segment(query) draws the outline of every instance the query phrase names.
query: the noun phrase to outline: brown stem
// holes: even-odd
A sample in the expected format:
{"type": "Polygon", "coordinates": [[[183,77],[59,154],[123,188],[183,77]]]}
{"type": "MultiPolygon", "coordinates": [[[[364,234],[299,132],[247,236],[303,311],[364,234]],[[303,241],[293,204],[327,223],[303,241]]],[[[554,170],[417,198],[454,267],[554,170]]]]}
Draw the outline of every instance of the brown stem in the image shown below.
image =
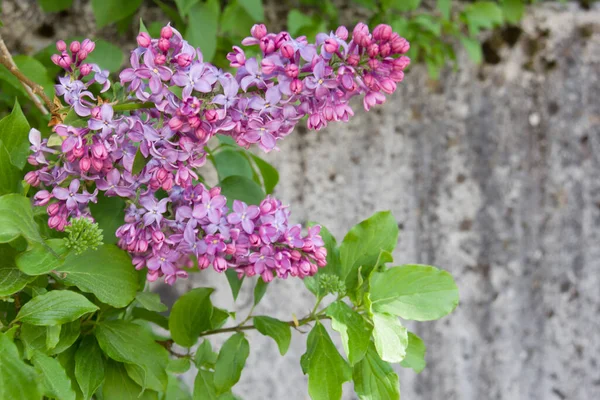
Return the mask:
{"type": "Polygon", "coordinates": [[[4,65],[10,73],[16,77],[21,83],[29,96],[39,110],[45,115],[49,114],[48,108],[54,113],[56,107],[44,92],[42,87],[31,80],[20,71],[14,62],[10,53],[1,36],[0,37],[0,64],[4,65]],[[47,106],[45,107],[37,96],[38,94],[47,106]]]}
{"type": "MultiPolygon", "coordinates": [[[[255,325],[245,325],[241,326],[236,326],[228,328],[217,329],[203,332],[199,336],[205,336],[222,333],[232,332],[236,332],[256,329],[255,325]]],[[[306,324],[312,321],[326,319],[330,319],[330,317],[323,315],[316,315],[314,316],[310,316],[297,321],[297,325],[295,321],[285,321],[286,324],[292,327],[298,327],[306,324]]]]}

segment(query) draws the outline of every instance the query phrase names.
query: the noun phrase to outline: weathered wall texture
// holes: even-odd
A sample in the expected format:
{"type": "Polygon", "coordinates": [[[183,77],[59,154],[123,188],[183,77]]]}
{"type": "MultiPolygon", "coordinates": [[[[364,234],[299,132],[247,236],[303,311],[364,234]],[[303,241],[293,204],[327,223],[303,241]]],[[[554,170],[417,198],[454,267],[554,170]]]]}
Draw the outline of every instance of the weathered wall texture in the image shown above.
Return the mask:
{"type": "MultiPolygon", "coordinates": [[[[546,6],[532,10],[523,24],[523,32],[514,29],[494,36],[486,45],[486,60],[496,63],[477,68],[463,61],[458,72],[448,71],[439,84],[430,83],[423,68],[414,68],[396,95],[387,104],[366,115],[361,110],[350,124],[335,124],[320,132],[296,132],[283,143],[281,151],[266,157],[280,168],[281,180],[276,195],[292,205],[293,218],[301,223],[309,219],[324,223],[339,239],[351,226],[378,210],[391,209],[403,229],[395,257],[398,263],[415,262],[433,264],[453,272],[461,291],[461,306],[450,316],[438,322],[410,325],[428,344],[427,369],[418,376],[410,371],[400,371],[404,400],[478,400],[482,399],[525,400],[583,400],[600,398],[600,115],[600,6],[587,12],[572,4],[565,6],[546,6]]],[[[235,391],[245,399],[307,399],[306,384],[298,361],[305,348],[305,338],[296,332],[289,353],[281,358],[273,341],[250,332],[251,349],[248,365],[235,391]]],[[[287,319],[307,313],[314,301],[299,280],[274,281],[256,312],[287,319]]],[[[231,306],[231,296],[223,275],[204,273],[188,285],[217,285],[216,302],[222,306],[231,306]]],[[[251,286],[246,285],[237,305],[243,310],[249,309],[251,286]]]]}

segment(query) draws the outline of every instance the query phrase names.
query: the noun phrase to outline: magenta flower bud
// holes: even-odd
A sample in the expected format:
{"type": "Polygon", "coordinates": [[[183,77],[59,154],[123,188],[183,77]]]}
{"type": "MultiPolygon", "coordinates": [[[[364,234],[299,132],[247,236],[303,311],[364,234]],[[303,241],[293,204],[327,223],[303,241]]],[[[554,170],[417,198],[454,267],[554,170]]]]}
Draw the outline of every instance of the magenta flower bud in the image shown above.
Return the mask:
{"type": "Polygon", "coordinates": [[[373,31],[373,37],[375,40],[379,40],[386,41],[390,39],[392,35],[393,32],[392,27],[386,24],[380,24],[375,27],[373,31]]]}
{"type": "Polygon", "coordinates": [[[140,256],[136,256],[132,258],[132,263],[134,266],[136,270],[141,270],[145,265],[145,258],[140,256]]]}
{"type": "Polygon", "coordinates": [[[224,272],[227,268],[227,264],[226,260],[222,257],[215,257],[213,264],[214,269],[218,272],[224,272]]]}
{"type": "Polygon", "coordinates": [[[379,69],[380,65],[381,64],[379,60],[375,58],[371,58],[368,60],[368,64],[371,69],[371,70],[375,71],[379,69]]]}
{"type": "Polygon", "coordinates": [[[92,68],[91,64],[86,64],[88,63],[84,64],[80,67],[80,73],[82,77],[89,75],[92,72],[92,68]]]}
{"type": "Polygon", "coordinates": [[[255,234],[251,234],[248,238],[249,242],[251,246],[259,246],[261,242],[259,235],[255,234]]]}
{"type": "Polygon", "coordinates": [[[267,34],[267,29],[265,25],[263,24],[255,24],[251,29],[251,33],[252,37],[253,37],[260,40],[261,39],[267,34]]]}
{"type": "Polygon", "coordinates": [[[66,45],[65,41],[61,40],[60,40],[56,42],[56,47],[59,52],[62,52],[66,50],[66,45]]]}
{"type": "Polygon", "coordinates": [[[85,149],[83,145],[79,146],[77,146],[72,149],[72,155],[76,158],[78,158],[84,155],[85,149]]]}
{"type": "Polygon", "coordinates": [[[190,65],[192,60],[192,56],[189,54],[185,53],[181,53],[176,56],[175,59],[177,63],[180,67],[184,68],[190,65]]]}
{"type": "Polygon", "coordinates": [[[34,196],[34,200],[36,200],[36,205],[42,206],[48,204],[48,203],[53,197],[53,195],[49,192],[45,190],[44,190],[37,192],[34,196]]]}
{"type": "Polygon", "coordinates": [[[169,176],[169,172],[165,169],[163,168],[159,168],[157,173],[156,174],[156,179],[160,182],[164,182],[167,178],[169,176]]]}
{"type": "Polygon", "coordinates": [[[353,31],[353,35],[352,40],[360,46],[365,47],[369,45],[371,41],[368,26],[360,21],[355,27],[353,31]]]}
{"type": "Polygon", "coordinates": [[[146,279],[150,282],[155,282],[159,277],[159,272],[158,270],[154,271],[149,270],[147,274],[146,279]]]}
{"type": "Polygon", "coordinates": [[[59,65],[60,59],[61,56],[57,54],[53,54],[51,57],[51,61],[56,65],[59,65]]]}
{"type": "Polygon", "coordinates": [[[393,80],[389,79],[384,79],[379,82],[379,84],[383,92],[390,94],[394,93],[397,87],[396,83],[393,80]]]}
{"type": "Polygon", "coordinates": [[[375,43],[371,43],[367,48],[367,55],[368,53],[369,57],[374,58],[378,56],[379,54],[379,46],[375,43]]]}
{"type": "Polygon", "coordinates": [[[221,194],[221,188],[217,186],[215,186],[209,190],[209,194],[211,198],[215,197],[221,194]]]}
{"type": "Polygon", "coordinates": [[[169,39],[173,36],[173,32],[172,28],[168,25],[162,28],[160,33],[161,37],[165,39],[169,39]]]}
{"type": "Polygon", "coordinates": [[[404,54],[409,51],[410,47],[410,45],[408,41],[404,38],[403,38],[396,34],[395,33],[390,42],[391,44],[391,48],[393,53],[398,54],[404,54]]]}
{"type": "Polygon", "coordinates": [[[295,53],[295,51],[293,47],[289,44],[284,44],[280,47],[280,51],[283,57],[290,59],[291,59],[294,57],[295,53]]]}
{"type": "Polygon", "coordinates": [[[103,160],[98,158],[93,158],[91,159],[93,168],[97,171],[99,171],[102,169],[103,165],[103,160]]]}
{"type": "Polygon", "coordinates": [[[162,65],[166,63],[166,56],[162,54],[157,54],[154,58],[154,60],[155,64],[160,65],[162,65]]]}
{"type": "Polygon", "coordinates": [[[40,181],[39,179],[39,175],[38,171],[30,171],[25,175],[24,179],[29,185],[34,186],[34,187],[39,185],[40,181]]]}
{"type": "Polygon", "coordinates": [[[107,150],[103,144],[99,142],[97,142],[92,145],[92,153],[93,157],[103,160],[107,158],[108,156],[107,150]]]}
{"type": "Polygon", "coordinates": [[[366,86],[372,90],[378,90],[378,84],[376,79],[372,74],[368,73],[364,75],[363,80],[366,86]]]}
{"type": "Polygon", "coordinates": [[[358,65],[358,64],[360,60],[360,56],[357,54],[351,54],[347,57],[346,61],[349,65],[354,66],[358,65]]]}
{"type": "Polygon", "coordinates": [[[237,68],[244,65],[246,60],[244,51],[239,47],[237,46],[233,46],[233,51],[227,54],[226,58],[230,61],[230,66],[237,68]]]}
{"type": "Polygon", "coordinates": [[[65,69],[70,69],[70,68],[72,61],[71,57],[67,52],[63,52],[59,57],[58,64],[56,64],[65,69]]]}
{"type": "Polygon", "coordinates": [[[171,129],[171,130],[175,131],[175,132],[180,130],[182,128],[183,124],[183,122],[178,118],[180,117],[174,117],[169,120],[168,124],[171,129]]]}
{"type": "Polygon", "coordinates": [[[325,125],[321,117],[318,113],[313,113],[315,114],[311,114],[308,120],[307,126],[309,129],[318,130],[322,129],[325,125]]]}
{"type": "Polygon", "coordinates": [[[88,55],[89,54],[95,49],[95,42],[94,42],[89,39],[85,39],[82,43],[81,46],[81,50],[86,51],[88,55]]]}
{"type": "Polygon", "coordinates": [[[299,69],[297,65],[292,63],[293,64],[288,64],[285,68],[285,72],[287,76],[291,78],[295,78],[297,77],[299,73],[299,69]]]}
{"type": "Polygon", "coordinates": [[[81,48],[81,45],[79,41],[74,41],[72,42],[71,42],[69,47],[70,51],[74,54],[79,52],[81,48]]]}
{"type": "Polygon", "coordinates": [[[405,56],[402,56],[398,58],[393,60],[393,69],[396,71],[401,71],[405,69],[410,63],[410,58],[405,56]]]}
{"type": "Polygon", "coordinates": [[[218,115],[217,110],[211,109],[207,110],[206,110],[204,114],[206,121],[210,122],[208,123],[213,123],[217,121],[218,119],[218,115]]]}
{"type": "Polygon", "coordinates": [[[323,110],[323,114],[326,120],[329,121],[333,121],[337,116],[334,109],[331,105],[326,105],[323,110]]]}
{"type": "Polygon", "coordinates": [[[382,93],[373,91],[367,93],[364,98],[363,101],[363,105],[366,111],[369,111],[372,106],[379,104],[383,104],[385,101],[385,97],[382,93]]]}
{"type": "Polygon", "coordinates": [[[303,82],[298,79],[294,79],[290,84],[290,89],[293,93],[298,94],[302,91],[303,87],[303,82]]]}
{"type": "Polygon", "coordinates": [[[77,59],[80,61],[82,61],[86,59],[89,53],[84,50],[80,50],[77,54],[77,59]]]}
{"type": "Polygon", "coordinates": [[[209,264],[210,266],[210,260],[205,256],[203,255],[198,258],[198,268],[202,270],[208,268],[209,264]]]}
{"type": "Polygon", "coordinates": [[[260,40],[260,42],[259,46],[265,55],[272,54],[275,50],[275,42],[267,37],[264,37],[264,38],[260,40]]]}
{"type": "Polygon", "coordinates": [[[274,72],[278,67],[271,58],[266,58],[261,61],[261,65],[263,73],[268,74],[270,74],[274,72]]]}
{"type": "Polygon", "coordinates": [[[336,36],[342,40],[347,40],[348,36],[348,31],[346,27],[345,26],[341,26],[337,28],[335,32],[335,36],[336,36]]]}
{"type": "Polygon", "coordinates": [[[49,216],[53,216],[59,213],[60,209],[60,204],[58,203],[53,203],[47,206],[47,212],[49,216]]]}
{"type": "Polygon", "coordinates": [[[48,226],[52,229],[58,229],[62,221],[62,219],[60,216],[57,215],[51,216],[48,221],[48,226]]]}
{"type": "Polygon", "coordinates": [[[90,170],[91,166],[91,160],[90,158],[86,156],[87,157],[82,157],[79,161],[79,166],[82,172],[87,172],[90,170]]]}
{"type": "Polygon", "coordinates": [[[152,233],[152,240],[156,243],[158,244],[164,242],[165,238],[165,236],[163,232],[159,230],[154,230],[152,233]]]}
{"type": "Polygon", "coordinates": [[[226,245],[225,253],[229,255],[231,255],[235,254],[236,250],[236,248],[234,244],[232,243],[230,243],[226,245]]]}
{"type": "Polygon", "coordinates": [[[200,127],[201,122],[200,118],[196,115],[191,115],[193,116],[189,116],[187,121],[190,126],[195,129],[200,127]]]}
{"type": "Polygon", "coordinates": [[[329,53],[334,53],[338,50],[339,46],[338,42],[336,40],[329,38],[330,39],[326,39],[323,46],[324,46],[325,51],[329,53]]]}
{"type": "Polygon", "coordinates": [[[138,253],[142,253],[146,251],[148,248],[148,242],[144,239],[139,239],[135,244],[134,251],[138,253]]]}
{"type": "Polygon", "coordinates": [[[136,39],[139,46],[144,48],[148,48],[149,47],[151,43],[151,39],[148,33],[144,32],[141,32],[137,37],[136,39]]]}
{"type": "Polygon", "coordinates": [[[164,38],[161,37],[158,41],[158,45],[159,49],[165,52],[168,51],[170,47],[170,43],[168,39],[164,38]]]}
{"type": "Polygon", "coordinates": [[[392,71],[389,75],[390,79],[394,80],[396,82],[402,82],[404,78],[404,72],[402,71],[392,71]]]}

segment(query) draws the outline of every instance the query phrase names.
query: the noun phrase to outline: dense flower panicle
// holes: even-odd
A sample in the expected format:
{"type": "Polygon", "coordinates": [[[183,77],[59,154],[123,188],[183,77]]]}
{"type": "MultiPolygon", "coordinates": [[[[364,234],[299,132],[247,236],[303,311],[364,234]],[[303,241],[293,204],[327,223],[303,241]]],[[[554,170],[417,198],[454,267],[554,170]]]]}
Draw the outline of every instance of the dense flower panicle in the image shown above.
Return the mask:
{"type": "Polygon", "coordinates": [[[109,89],[108,71],[85,61],[94,48],[93,41],[57,42],[58,54],[52,55],[52,61],[67,71],[54,89],[77,115],[88,120],[86,125],[55,124],[53,146],[35,128],[30,132],[31,151],[29,163],[39,167],[24,177],[30,185],[41,187],[35,196],[36,205],[47,205],[50,228],[64,230],[73,218],[90,218],[89,203],[97,201],[98,192],[124,198],[128,205],[124,223],[117,231],[118,245],[130,253],[137,269],[147,268],[149,281],[162,277],[169,283],[187,275],[186,269],[197,265],[201,270],[211,265],[219,272],[233,267],[240,276],[260,274],[265,282],[277,277],[313,275],[326,261],[326,250],[316,225],[303,236],[301,226],[289,224],[289,209],[269,196],[257,206],[234,200],[231,211],[219,187],[209,188],[199,182],[197,169],[206,163],[205,144],[217,134],[230,135],[239,145],[247,148],[254,144],[266,152],[277,149],[277,142],[289,134],[304,116],[309,129],[321,129],[332,121],[347,121],[354,113],[349,104],[351,98],[362,95],[365,110],[385,101],[385,94],[393,93],[410,61],[405,55],[410,45],[387,25],[379,25],[371,33],[366,25],[359,23],[350,34],[344,26],[328,34],[319,34],[314,45],[304,37],[293,38],[287,32],[269,33],[264,25],[255,25],[242,46],[259,46],[262,58],[247,57],[242,47],[235,46],[227,56],[234,73],[226,72],[203,60],[201,51],[188,44],[177,30],[167,25],[156,40],[142,32],[137,39],[138,47],[131,52],[130,66],[120,73],[120,82],[126,87],[129,103],[142,106],[124,114],[88,89],[94,84],[102,85],[101,94],[109,89]]]}

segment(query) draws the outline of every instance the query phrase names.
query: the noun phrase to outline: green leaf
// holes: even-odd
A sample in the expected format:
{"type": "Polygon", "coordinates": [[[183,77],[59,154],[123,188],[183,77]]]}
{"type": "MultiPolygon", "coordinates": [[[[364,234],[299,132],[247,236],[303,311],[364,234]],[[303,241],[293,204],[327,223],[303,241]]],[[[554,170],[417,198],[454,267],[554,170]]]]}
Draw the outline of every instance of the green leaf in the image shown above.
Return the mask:
{"type": "Polygon", "coordinates": [[[463,11],[463,15],[465,16],[469,30],[470,36],[476,36],[481,28],[490,29],[503,23],[503,15],[502,11],[498,5],[491,1],[478,1],[467,6],[463,11]]]}
{"type": "Polygon", "coordinates": [[[49,355],[54,355],[62,353],[72,346],[80,335],[80,320],[75,320],[75,321],[61,325],[59,340],[57,344],[51,349],[47,349],[47,341],[48,329],[44,326],[37,326],[29,324],[21,324],[21,329],[20,338],[25,347],[25,355],[27,359],[30,359],[36,351],[44,352],[49,355]]]}
{"type": "Polygon", "coordinates": [[[157,312],[151,311],[141,308],[135,307],[132,312],[132,317],[135,319],[151,322],[164,329],[168,331],[168,318],[164,316],[157,312]]]}
{"type": "Polygon", "coordinates": [[[266,291],[268,287],[268,283],[263,280],[262,277],[259,277],[254,288],[254,306],[258,305],[266,293],[266,291]]]}
{"type": "Polygon", "coordinates": [[[191,362],[190,358],[177,358],[173,359],[169,359],[168,368],[167,366],[167,371],[170,372],[177,374],[182,374],[188,371],[191,367],[191,362]]]}
{"type": "Polygon", "coordinates": [[[38,378],[34,368],[22,361],[17,347],[5,333],[0,333],[0,399],[6,400],[40,399],[41,395],[38,386],[38,378]]]}
{"type": "Polygon", "coordinates": [[[129,377],[123,364],[110,360],[108,360],[105,367],[105,379],[102,385],[102,391],[103,399],[107,400],[111,399],[126,400],[153,400],[158,399],[157,393],[150,390],[146,390],[141,394],[143,389],[129,377]]]}
{"type": "Polygon", "coordinates": [[[400,393],[399,380],[397,375],[389,364],[380,359],[373,345],[371,343],[365,356],[353,369],[354,390],[361,400],[400,400],[400,393]]]}
{"type": "Polygon", "coordinates": [[[62,325],[54,325],[52,326],[47,326],[46,329],[46,348],[47,350],[51,350],[55,348],[58,343],[60,339],[60,334],[62,325]]]}
{"type": "Polygon", "coordinates": [[[202,367],[207,368],[214,368],[218,358],[218,354],[213,351],[210,341],[205,339],[201,344],[196,351],[194,359],[197,367],[198,368],[202,367]]]}
{"type": "Polygon", "coordinates": [[[240,278],[238,278],[238,276],[237,272],[233,269],[227,269],[225,273],[232,292],[232,294],[234,301],[236,301],[243,282],[244,280],[244,275],[240,278]]]}
{"type": "Polygon", "coordinates": [[[102,302],[117,308],[125,307],[135,298],[138,287],[137,274],[131,263],[131,259],[127,253],[114,245],[104,245],[95,250],[90,249],[79,255],[69,254],[60,268],[57,275],[66,285],[76,285],[82,292],[92,293],[102,302]]]}
{"type": "Polygon", "coordinates": [[[217,393],[225,393],[239,381],[243,367],[249,354],[249,343],[242,333],[236,333],[228,339],[221,348],[215,367],[214,382],[217,393]]]}
{"type": "Polygon", "coordinates": [[[376,213],[371,217],[354,226],[346,235],[340,247],[340,252],[341,270],[340,277],[345,280],[347,290],[351,291],[356,288],[358,281],[358,268],[362,266],[362,273],[364,277],[368,276],[375,266],[380,254],[381,250],[391,252],[396,246],[398,238],[398,225],[390,211],[376,213]]]}
{"type": "Polygon", "coordinates": [[[54,290],[42,295],[35,297],[25,304],[20,310],[15,320],[34,325],[44,326],[62,324],[73,321],[84,315],[98,310],[99,308],[82,295],[68,290],[54,290]]]}
{"type": "Polygon", "coordinates": [[[279,180],[279,173],[272,165],[261,158],[257,156],[252,154],[252,158],[256,164],[261,173],[263,180],[263,185],[267,194],[273,193],[273,191],[279,180]]]}
{"type": "Polygon", "coordinates": [[[460,40],[472,62],[479,65],[482,62],[483,58],[482,48],[480,42],[476,39],[471,38],[467,36],[461,36],[460,40]]]}
{"type": "Polygon", "coordinates": [[[144,33],[149,33],[147,28],[144,23],[141,17],[139,19],[139,31],[137,32],[141,33],[146,32],[144,33]]]}
{"type": "Polygon", "coordinates": [[[326,314],[332,318],[332,328],[341,334],[342,344],[347,355],[350,365],[354,365],[363,358],[367,350],[370,340],[372,328],[359,313],[353,310],[345,303],[341,301],[336,301],[328,306],[326,314]]]}
{"type": "Polygon", "coordinates": [[[56,359],[48,356],[40,352],[36,352],[33,357],[32,361],[36,371],[41,378],[41,383],[44,395],[53,398],[57,398],[63,400],[76,400],[76,395],[71,386],[71,381],[67,375],[66,371],[56,359]]]}
{"type": "Polygon", "coordinates": [[[40,61],[32,57],[24,55],[13,56],[13,59],[19,70],[27,77],[41,86],[44,92],[49,98],[53,98],[54,94],[54,81],[50,76],[46,68],[40,61]]]}
{"type": "Polygon", "coordinates": [[[214,159],[215,165],[220,181],[230,176],[242,176],[251,179],[253,175],[250,163],[242,152],[231,149],[225,149],[215,154],[214,159]]]}
{"type": "MultiPolygon", "coordinates": [[[[96,45],[95,50],[87,57],[87,62],[98,64],[102,69],[105,69],[111,72],[117,72],[123,63],[125,58],[123,51],[117,46],[111,43],[101,39],[95,41],[96,45]]],[[[131,2],[127,1],[126,4],[129,4],[139,0],[132,0],[131,2]]],[[[104,2],[107,0],[93,0],[96,1],[104,2]]],[[[119,0],[109,0],[112,1],[119,1],[119,3],[124,3],[119,0]]]]}
{"type": "Polygon", "coordinates": [[[193,5],[199,2],[199,0],[175,0],[175,2],[179,11],[179,13],[182,17],[186,16],[193,5]]]}
{"type": "Polygon", "coordinates": [[[144,158],[143,154],[142,154],[140,149],[138,147],[138,149],[135,156],[132,169],[132,175],[137,175],[141,172],[148,162],[148,159],[144,158]]]}
{"type": "Polygon", "coordinates": [[[116,231],[124,222],[126,201],[119,197],[108,197],[101,193],[97,197],[97,203],[90,202],[89,207],[94,218],[103,232],[103,242],[106,244],[117,244],[116,231]]]}
{"type": "Polygon", "coordinates": [[[30,126],[22,111],[21,107],[17,99],[15,101],[14,107],[9,115],[0,120],[0,138],[9,154],[11,163],[19,169],[23,169],[26,163],[29,152],[30,145],[28,136],[30,130],[30,126]]]}
{"type": "Polygon", "coordinates": [[[28,198],[15,194],[9,194],[0,197],[0,243],[5,243],[10,242],[22,235],[29,242],[45,243],[39,233],[38,226],[34,220],[30,202],[28,198]]]}
{"type": "Polygon", "coordinates": [[[138,303],[144,308],[151,311],[162,312],[167,311],[168,307],[161,302],[160,296],[158,293],[144,292],[139,292],[135,297],[138,303]]]}
{"type": "Polygon", "coordinates": [[[163,2],[159,0],[154,0],[154,3],[158,5],[159,7],[168,18],[169,20],[173,22],[174,26],[180,29],[184,29],[186,25],[179,13],[175,8],[169,6],[163,2]]]}
{"type": "Polygon", "coordinates": [[[169,373],[168,380],[168,384],[167,389],[164,395],[163,400],[192,400],[192,397],[186,384],[185,384],[174,375],[169,373]]]}
{"type": "Polygon", "coordinates": [[[295,36],[300,32],[302,28],[312,25],[313,21],[311,17],[300,11],[293,8],[287,15],[287,29],[291,36],[295,36]]]}
{"type": "Polygon", "coordinates": [[[394,3],[394,8],[398,10],[403,12],[416,10],[419,6],[421,2],[421,0],[395,0],[394,3]]]}
{"type": "Polygon", "coordinates": [[[218,185],[222,190],[222,194],[227,197],[227,204],[231,209],[234,199],[242,201],[248,204],[258,205],[266,196],[264,192],[260,186],[249,178],[238,176],[230,176],[221,181],[218,185]]]}
{"type": "Polygon", "coordinates": [[[420,373],[424,369],[426,365],[425,358],[426,348],[424,343],[421,338],[409,331],[408,336],[408,346],[406,350],[406,354],[405,358],[401,361],[401,366],[405,368],[412,368],[416,373],[420,373]]]}
{"type": "Polygon", "coordinates": [[[351,369],[347,363],[340,355],[324,327],[321,323],[317,322],[307,338],[307,352],[301,356],[301,366],[304,374],[308,374],[308,390],[312,400],[328,400],[341,399],[342,393],[342,384],[351,379],[351,369]]]}
{"type": "Polygon", "coordinates": [[[246,10],[236,1],[232,1],[227,4],[223,10],[220,19],[219,27],[220,33],[222,36],[242,37],[246,36],[255,22],[254,18],[250,16],[246,10]]]}
{"type": "Polygon", "coordinates": [[[189,10],[189,20],[193,22],[188,25],[185,37],[193,47],[200,47],[203,57],[204,62],[210,62],[213,58],[215,54],[217,46],[217,34],[220,11],[220,4],[218,0],[207,0],[206,2],[194,4],[189,10]]]}
{"type": "MultiPolygon", "coordinates": [[[[151,333],[137,324],[121,320],[114,320],[110,321],[104,321],[96,326],[95,335],[101,348],[105,354],[113,360],[133,365],[139,367],[142,382],[149,387],[153,387],[158,383],[164,391],[167,384],[167,377],[166,370],[168,362],[168,354],[165,348],[156,343],[151,333]]],[[[135,380],[134,370],[128,368],[126,372],[135,380]]]]}
{"type": "Polygon", "coordinates": [[[210,288],[195,288],[182,296],[174,303],[169,320],[169,327],[173,340],[178,344],[185,347],[190,347],[195,344],[201,332],[211,329],[211,317],[213,313],[213,306],[210,299],[210,296],[214,289],[210,288]]]}
{"type": "Polygon", "coordinates": [[[56,12],[65,10],[71,7],[73,0],[38,0],[39,3],[44,12],[56,12]]]}
{"type": "Polygon", "coordinates": [[[263,7],[262,0],[238,0],[239,3],[248,13],[256,22],[261,22],[265,20],[263,7]]]}
{"type": "Polygon", "coordinates": [[[22,290],[27,284],[35,279],[35,277],[30,277],[19,270],[15,264],[14,258],[16,251],[8,245],[0,244],[0,260],[3,260],[0,264],[0,297],[9,296],[22,290]]]}
{"type": "Polygon", "coordinates": [[[502,0],[501,3],[502,10],[504,17],[509,23],[516,24],[520,21],[523,16],[525,9],[525,2],[522,0],[502,0]]]}
{"type": "Polygon", "coordinates": [[[11,156],[1,140],[0,141],[0,195],[20,192],[20,183],[23,179],[23,175],[18,168],[11,163],[11,156]]]}
{"type": "Polygon", "coordinates": [[[134,13],[138,9],[141,4],[142,0],[129,0],[124,2],[120,0],[92,0],[92,7],[98,28],[100,28],[120,20],[134,13]]]}
{"type": "Polygon", "coordinates": [[[91,336],[85,336],[75,354],[75,372],[76,379],[85,399],[90,399],[100,386],[104,380],[104,362],[102,356],[102,352],[95,338],[91,336]]]}
{"type": "Polygon", "coordinates": [[[271,337],[277,344],[281,355],[284,355],[288,351],[291,340],[291,328],[287,323],[271,317],[265,316],[255,316],[253,319],[256,329],[263,335],[271,337]]]}
{"type": "Polygon", "coordinates": [[[46,274],[60,266],[63,262],[61,256],[68,252],[63,239],[50,239],[46,241],[46,245],[42,245],[37,243],[32,244],[27,251],[19,254],[16,258],[16,264],[20,270],[28,275],[41,275],[46,274]],[[53,250],[49,251],[48,247],[53,250]]]}
{"type": "MultiPolygon", "coordinates": [[[[321,235],[327,250],[327,264],[324,268],[319,268],[317,272],[314,276],[310,276],[303,279],[305,286],[316,296],[322,295],[319,285],[319,276],[325,274],[331,274],[340,276],[341,272],[341,268],[340,255],[336,240],[326,227],[321,225],[320,235],[321,235]]],[[[314,223],[309,223],[309,227],[315,225],[314,223]]]]}
{"type": "Polygon", "coordinates": [[[436,4],[437,8],[445,19],[450,19],[452,5],[451,4],[451,0],[437,0],[436,4]]]}
{"type": "Polygon", "coordinates": [[[458,289],[451,275],[447,272],[431,266],[421,265],[406,265],[392,268],[380,273],[374,273],[371,277],[371,285],[370,296],[373,311],[388,313],[399,316],[404,319],[410,320],[425,321],[438,319],[452,312],[458,304],[459,300],[458,289]]]}
{"type": "Polygon", "coordinates": [[[77,399],[83,399],[83,395],[79,387],[75,374],[75,360],[76,346],[72,346],[63,352],[57,355],[56,359],[61,365],[64,369],[71,382],[71,388],[76,394],[77,399]]]}
{"type": "Polygon", "coordinates": [[[393,363],[397,363],[402,361],[406,354],[406,349],[408,345],[408,338],[406,328],[402,326],[398,318],[392,315],[376,313],[373,316],[373,339],[378,353],[382,360],[393,363]]]}
{"type": "Polygon", "coordinates": [[[216,389],[214,383],[214,372],[205,370],[203,369],[199,369],[194,382],[194,389],[193,398],[196,400],[216,400],[220,397],[216,393],[216,389]]]}

